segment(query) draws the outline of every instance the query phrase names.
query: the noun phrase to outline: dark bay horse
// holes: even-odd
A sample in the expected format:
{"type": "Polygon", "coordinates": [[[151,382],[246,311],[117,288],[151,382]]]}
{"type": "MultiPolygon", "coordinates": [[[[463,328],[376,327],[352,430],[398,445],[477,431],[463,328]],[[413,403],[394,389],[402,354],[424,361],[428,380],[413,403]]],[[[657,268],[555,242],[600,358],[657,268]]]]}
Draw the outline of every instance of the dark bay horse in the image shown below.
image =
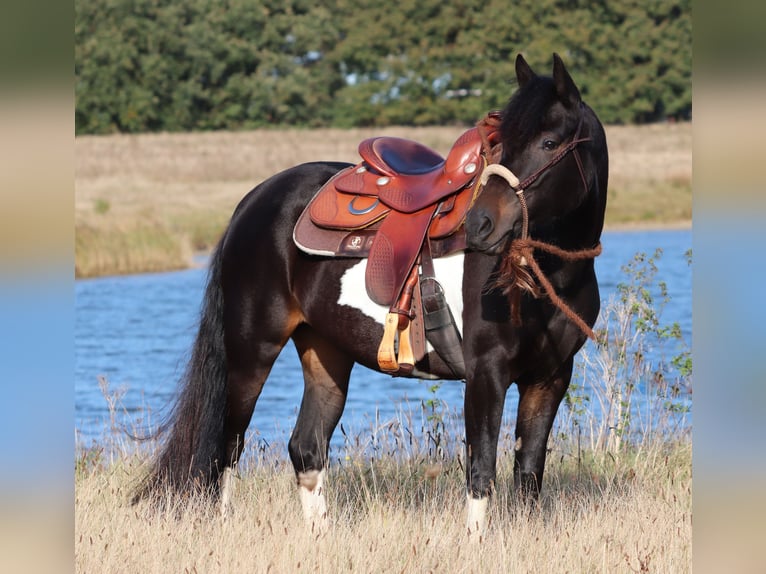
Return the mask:
{"type": "MultiPolygon", "coordinates": [[[[501,141],[485,174],[486,183],[464,221],[468,249],[435,261],[437,276],[443,283],[462,338],[465,373],[465,421],[468,529],[474,533],[484,528],[486,507],[495,480],[497,447],[506,390],[515,382],[519,389],[513,483],[525,496],[536,497],[542,482],[548,436],[559,405],[570,382],[574,356],[586,340],[587,326],[593,326],[601,303],[592,257],[568,258],[560,254],[594,249],[599,243],[606,203],[608,160],[604,130],[594,112],[585,103],[560,58],[554,54],[552,76],[537,76],[520,55],[515,62],[519,88],[502,112],[498,124],[501,141]],[[543,275],[528,274],[526,290],[509,287],[531,262],[543,275]],[[559,249],[559,254],[542,251],[532,262],[531,239],[559,249]],[[519,245],[528,247],[513,263],[511,255],[519,245]],[[540,281],[547,281],[553,291],[540,291],[540,281]],[[565,306],[551,303],[556,296],[565,306]]],[[[197,491],[220,497],[223,512],[228,508],[231,472],[243,450],[245,432],[269,371],[288,339],[294,340],[304,373],[304,396],[288,448],[307,522],[326,528],[327,514],[323,487],[330,439],[344,409],[351,370],[355,362],[377,370],[376,353],[382,335],[385,310],[367,299],[363,283],[365,259],[338,259],[309,255],[296,248],[292,233],[297,219],[319,187],[348,164],[323,162],[299,165],[269,178],[243,197],[211,259],[198,334],[161,449],[135,500],[168,491],[183,493],[197,491]]],[[[431,352],[415,366],[415,376],[454,379],[453,373],[435,352],[431,352]]]]}

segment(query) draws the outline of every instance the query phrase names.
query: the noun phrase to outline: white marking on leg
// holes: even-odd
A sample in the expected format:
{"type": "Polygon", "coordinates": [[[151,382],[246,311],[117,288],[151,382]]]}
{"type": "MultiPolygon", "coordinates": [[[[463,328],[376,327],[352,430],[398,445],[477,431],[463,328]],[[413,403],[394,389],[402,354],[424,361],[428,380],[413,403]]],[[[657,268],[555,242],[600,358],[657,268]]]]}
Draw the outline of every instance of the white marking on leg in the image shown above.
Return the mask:
{"type": "Polygon", "coordinates": [[[231,503],[232,479],[232,471],[231,467],[225,467],[220,479],[219,487],[220,489],[220,507],[219,507],[222,518],[226,519],[229,514],[231,503]]]}
{"type": "Polygon", "coordinates": [[[306,524],[312,532],[323,532],[327,530],[329,525],[329,520],[327,514],[326,500],[324,492],[324,482],[325,470],[320,471],[314,470],[302,473],[298,473],[298,479],[299,495],[306,524]]]}
{"type": "MultiPolygon", "coordinates": [[[[346,271],[341,279],[341,289],[338,304],[353,307],[382,325],[389,309],[375,303],[368,296],[365,285],[366,259],[363,259],[346,271]]],[[[458,253],[434,260],[434,271],[437,279],[444,290],[447,301],[452,311],[458,330],[462,334],[462,315],[463,309],[462,286],[464,253],[458,253]]],[[[428,345],[429,351],[434,350],[428,345]]]]}
{"type": "Polygon", "coordinates": [[[486,522],[486,516],[488,504],[488,497],[479,498],[479,499],[474,498],[469,494],[467,498],[467,519],[466,524],[471,542],[479,542],[485,530],[486,522]]]}

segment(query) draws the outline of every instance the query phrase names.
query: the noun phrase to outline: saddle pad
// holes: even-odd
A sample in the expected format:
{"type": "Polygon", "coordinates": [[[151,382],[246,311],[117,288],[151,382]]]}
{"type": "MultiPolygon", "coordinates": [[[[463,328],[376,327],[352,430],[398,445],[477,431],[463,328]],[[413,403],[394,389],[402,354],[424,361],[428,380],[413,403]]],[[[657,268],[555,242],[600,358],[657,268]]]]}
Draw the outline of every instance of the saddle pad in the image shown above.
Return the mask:
{"type": "MultiPolygon", "coordinates": [[[[319,227],[312,222],[307,209],[300,216],[293,230],[293,240],[297,247],[302,251],[309,254],[330,257],[336,257],[365,258],[369,255],[373,240],[381,224],[377,222],[365,229],[353,230],[333,230],[319,227]]],[[[437,258],[466,250],[465,232],[461,228],[437,239],[431,237],[432,257],[437,258]]],[[[433,230],[439,219],[438,213],[429,230],[433,230]]]]}

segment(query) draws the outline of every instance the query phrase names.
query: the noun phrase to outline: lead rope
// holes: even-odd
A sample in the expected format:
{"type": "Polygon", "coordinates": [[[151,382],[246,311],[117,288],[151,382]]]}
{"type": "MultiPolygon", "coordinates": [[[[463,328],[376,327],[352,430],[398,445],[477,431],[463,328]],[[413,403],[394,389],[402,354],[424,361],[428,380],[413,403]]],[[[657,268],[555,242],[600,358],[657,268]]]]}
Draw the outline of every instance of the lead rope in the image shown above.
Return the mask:
{"type": "Polygon", "coordinates": [[[529,223],[527,205],[524,195],[524,189],[520,184],[518,177],[506,167],[498,163],[494,163],[486,166],[482,173],[480,180],[480,186],[484,187],[488,181],[488,178],[492,175],[496,175],[504,179],[514,190],[520,202],[522,210],[522,230],[521,239],[526,240],[528,236],[528,225],[529,223]]]}
{"type": "Polygon", "coordinates": [[[509,252],[503,259],[496,284],[506,286],[511,305],[513,323],[517,326],[521,325],[520,308],[521,291],[526,291],[536,298],[541,294],[527,268],[529,267],[537,280],[542,286],[552,303],[580,328],[585,335],[595,341],[596,337],[591,328],[556,294],[555,289],[545,275],[534,257],[534,250],[539,249],[567,261],[574,261],[594,258],[601,254],[602,249],[600,241],[594,248],[578,250],[565,250],[554,245],[537,240],[528,237],[528,211],[523,189],[517,176],[503,165],[495,163],[485,167],[481,176],[480,185],[485,186],[490,175],[496,175],[504,179],[514,190],[519,199],[522,210],[522,233],[520,238],[512,240],[509,252]]]}
{"type": "MultiPolygon", "coordinates": [[[[499,281],[502,282],[507,264],[515,268],[511,271],[517,278],[521,274],[515,269],[516,265],[524,266],[528,264],[537,279],[542,286],[552,303],[558,308],[592,340],[597,341],[595,334],[582,318],[569,307],[557,294],[553,286],[542,271],[533,254],[534,249],[539,249],[567,261],[592,259],[600,255],[603,250],[600,241],[594,248],[569,251],[547,243],[528,238],[512,241],[510,252],[501,265],[499,281]]],[[[536,290],[529,290],[527,281],[516,279],[510,286],[512,300],[516,303],[513,307],[513,320],[516,325],[521,324],[520,311],[520,296],[521,290],[528,290],[536,297],[540,292],[536,290]]]]}

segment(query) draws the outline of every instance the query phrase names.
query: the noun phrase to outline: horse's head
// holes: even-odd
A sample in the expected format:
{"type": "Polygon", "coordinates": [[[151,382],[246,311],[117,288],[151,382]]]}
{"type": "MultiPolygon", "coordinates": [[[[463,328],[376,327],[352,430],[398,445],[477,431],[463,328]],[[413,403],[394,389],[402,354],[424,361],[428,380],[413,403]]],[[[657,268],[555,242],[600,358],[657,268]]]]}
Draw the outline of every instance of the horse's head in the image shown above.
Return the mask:
{"type": "Polygon", "coordinates": [[[516,60],[516,72],[519,88],[503,111],[500,129],[502,152],[497,166],[489,168],[485,175],[492,173],[469,213],[465,224],[469,249],[493,254],[503,253],[510,241],[524,234],[526,216],[530,235],[570,246],[583,246],[597,242],[603,225],[608,169],[607,149],[603,128],[592,110],[582,102],[579,90],[558,55],[553,55],[553,76],[537,76],[520,54],[516,60]]]}

